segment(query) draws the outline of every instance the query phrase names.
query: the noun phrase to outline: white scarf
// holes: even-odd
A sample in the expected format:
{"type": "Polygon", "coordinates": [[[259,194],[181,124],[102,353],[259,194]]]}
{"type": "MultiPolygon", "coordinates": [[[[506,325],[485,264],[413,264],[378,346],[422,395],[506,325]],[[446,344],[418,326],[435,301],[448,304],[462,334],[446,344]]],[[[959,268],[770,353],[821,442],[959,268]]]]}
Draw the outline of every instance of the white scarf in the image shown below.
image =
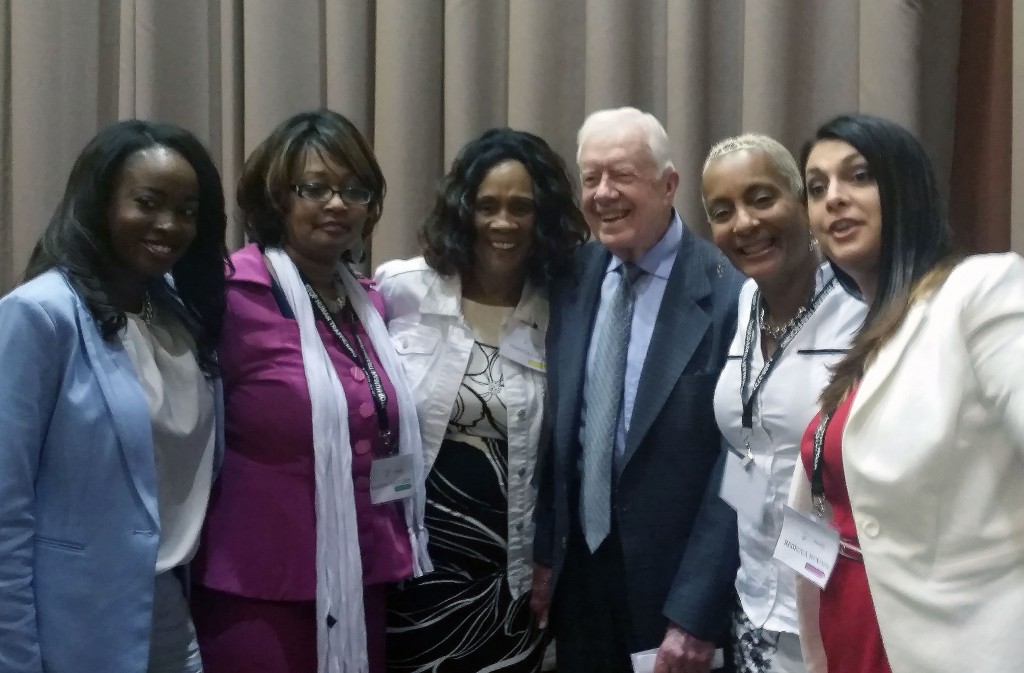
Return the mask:
{"type": "MultiPolygon", "coordinates": [[[[318,673],[367,673],[368,665],[363,600],[363,584],[352,476],[352,456],[345,394],[332,362],[317,331],[311,302],[295,265],[280,248],[267,248],[265,252],[299,325],[302,358],[312,407],[315,479],[316,533],[316,600],[318,673]],[[337,621],[332,628],[327,626],[328,616],[337,621]]],[[[418,577],[433,569],[427,553],[427,534],[423,524],[425,501],[422,448],[414,400],[383,320],[371,302],[365,289],[343,264],[338,264],[338,270],[350,302],[395,390],[399,413],[399,453],[412,455],[415,494],[403,501],[406,522],[412,548],[414,577],[418,577]]]]}

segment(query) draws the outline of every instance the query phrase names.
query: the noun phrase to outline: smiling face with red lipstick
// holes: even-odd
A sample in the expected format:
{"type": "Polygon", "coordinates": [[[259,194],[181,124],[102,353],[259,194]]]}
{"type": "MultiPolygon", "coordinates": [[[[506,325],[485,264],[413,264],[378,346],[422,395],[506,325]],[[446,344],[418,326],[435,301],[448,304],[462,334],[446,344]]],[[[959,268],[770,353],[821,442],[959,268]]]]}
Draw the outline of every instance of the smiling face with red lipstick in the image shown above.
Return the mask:
{"type": "Polygon", "coordinates": [[[816,142],[808,154],[805,169],[808,214],[811,228],[827,257],[852,278],[866,298],[873,297],[878,280],[882,227],[881,204],[878,186],[864,157],[851,144],[835,139],[823,139],[816,142]]]}

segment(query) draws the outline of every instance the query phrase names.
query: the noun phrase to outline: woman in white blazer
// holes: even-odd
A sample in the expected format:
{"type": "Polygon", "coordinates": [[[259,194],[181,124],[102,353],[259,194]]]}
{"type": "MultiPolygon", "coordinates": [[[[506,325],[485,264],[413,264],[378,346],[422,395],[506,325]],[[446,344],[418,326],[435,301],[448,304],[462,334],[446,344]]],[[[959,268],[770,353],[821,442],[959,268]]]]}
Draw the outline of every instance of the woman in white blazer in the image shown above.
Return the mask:
{"type": "Polygon", "coordinates": [[[812,671],[921,673],[1007,673],[1024,662],[1024,643],[1018,628],[1024,621],[1024,370],[1024,260],[1012,253],[960,259],[953,253],[945,213],[929,161],[914,136],[890,121],[850,114],[825,123],[803,155],[810,226],[843,283],[861,294],[870,306],[865,325],[822,394],[822,412],[805,433],[801,450],[805,468],[790,498],[794,508],[839,530],[839,556],[822,592],[808,582],[799,583],[801,642],[812,671]]]}
{"type": "Polygon", "coordinates": [[[221,443],[219,379],[214,354],[224,306],[224,199],[218,170],[198,140],[178,127],[128,119],[101,130],[76,159],[63,198],[29,261],[25,282],[0,300],[0,671],[7,673],[106,671],[122,673],[194,673],[202,668],[185,597],[185,570],[196,548],[221,443]]]}
{"type": "Polygon", "coordinates": [[[538,671],[544,649],[543,634],[530,611],[534,494],[532,481],[540,438],[545,382],[545,339],[548,321],[548,284],[564,279],[572,251],[586,239],[586,230],[562,159],[538,136],[509,129],[492,129],[464,146],[439,186],[436,204],[421,233],[425,256],[381,265],[375,276],[387,307],[388,327],[413,389],[422,436],[427,484],[426,522],[434,573],[407,582],[389,597],[388,671],[538,671]]]}

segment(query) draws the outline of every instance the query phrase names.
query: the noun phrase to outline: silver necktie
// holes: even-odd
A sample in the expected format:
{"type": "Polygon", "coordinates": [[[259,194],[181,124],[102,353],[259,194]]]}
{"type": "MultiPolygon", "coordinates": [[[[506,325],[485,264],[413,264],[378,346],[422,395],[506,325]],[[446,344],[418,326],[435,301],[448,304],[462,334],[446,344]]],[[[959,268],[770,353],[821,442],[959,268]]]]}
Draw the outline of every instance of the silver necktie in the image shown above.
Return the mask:
{"type": "Polygon", "coordinates": [[[610,532],[611,518],[611,487],[614,446],[621,407],[633,310],[636,298],[635,282],[644,271],[630,262],[620,265],[621,279],[610,301],[604,323],[596,328],[597,347],[591,370],[585,376],[582,442],[582,473],[580,495],[580,515],[583,532],[590,551],[594,552],[610,532]]]}

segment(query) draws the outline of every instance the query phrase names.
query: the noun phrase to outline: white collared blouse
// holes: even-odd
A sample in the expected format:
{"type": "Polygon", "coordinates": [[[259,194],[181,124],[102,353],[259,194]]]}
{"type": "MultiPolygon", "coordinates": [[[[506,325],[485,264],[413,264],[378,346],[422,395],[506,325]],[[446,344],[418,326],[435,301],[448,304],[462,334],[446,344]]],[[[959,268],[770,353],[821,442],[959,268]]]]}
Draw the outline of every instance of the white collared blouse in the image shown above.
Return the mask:
{"type": "MultiPolygon", "coordinates": [[[[830,367],[842,357],[862,323],[867,309],[866,305],[847,293],[836,283],[780,356],[778,362],[755,394],[751,430],[742,427],[741,370],[747,326],[750,321],[752,303],[757,287],[752,279],[742,286],[738,302],[737,330],[716,388],[714,403],[716,419],[723,436],[738,453],[745,453],[749,443],[755,465],[769,475],[769,484],[760,525],[755,525],[742,517],[738,520],[740,563],[735,585],[743,610],[755,627],[777,632],[797,633],[795,574],[772,557],[782,527],[784,506],[787,502],[794,471],[799,463],[800,441],[806,428],[818,409],[818,397],[828,380],[830,367]]],[[[754,382],[765,363],[761,348],[761,330],[755,329],[751,353],[749,381],[754,382]]],[[[834,276],[830,267],[824,263],[817,271],[815,293],[819,292],[834,276]]]]}
{"type": "MultiPolygon", "coordinates": [[[[425,471],[428,475],[439,452],[475,341],[473,331],[463,317],[461,283],[458,277],[444,278],[431,269],[421,257],[384,263],[377,270],[374,278],[385,301],[388,329],[401,360],[416,403],[423,444],[425,471]]],[[[532,483],[537,460],[545,387],[545,338],[548,322],[548,301],[538,289],[527,283],[519,302],[505,326],[498,345],[508,414],[508,583],[514,599],[529,591],[532,579],[533,516],[537,495],[532,483]]]]}

